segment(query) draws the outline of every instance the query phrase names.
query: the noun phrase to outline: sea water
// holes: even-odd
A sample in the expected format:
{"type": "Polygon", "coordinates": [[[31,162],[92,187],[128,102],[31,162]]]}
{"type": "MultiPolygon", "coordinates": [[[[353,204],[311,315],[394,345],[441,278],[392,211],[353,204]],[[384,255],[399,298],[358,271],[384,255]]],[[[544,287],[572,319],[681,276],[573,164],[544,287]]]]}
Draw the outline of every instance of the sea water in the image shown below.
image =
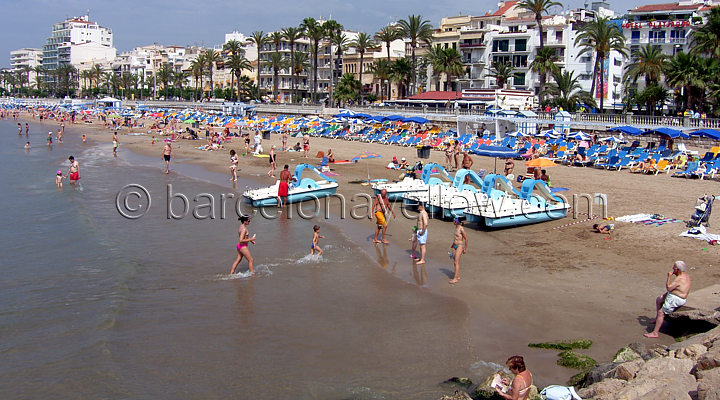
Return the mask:
{"type": "Polygon", "coordinates": [[[0,398],[161,398],[184,399],[233,398],[355,399],[374,398],[435,398],[448,390],[437,384],[453,375],[470,374],[477,359],[471,347],[467,306],[454,299],[437,295],[422,287],[422,272],[416,272],[416,284],[398,279],[386,271],[384,250],[346,239],[341,226],[300,218],[252,219],[248,231],[258,239],[249,247],[255,259],[256,276],[250,277],[244,260],[235,276],[228,273],[236,254],[238,221],[230,205],[224,218],[197,218],[190,215],[177,219],[167,217],[167,186],[193,200],[199,193],[240,195],[240,189],[232,189],[226,175],[197,172],[200,168],[173,163],[167,176],[157,143],[157,159],[133,156],[120,146],[119,158],[112,157],[111,132],[106,142],[82,143],[78,132],[68,127],[64,143],[45,146],[46,132],[57,127],[31,123],[31,150],[24,150],[25,137],[18,137],[13,120],[0,121],[0,153],[5,165],[0,171],[0,202],[2,206],[0,302],[3,306],[0,331],[0,398]],[[117,193],[126,185],[141,185],[152,196],[152,203],[143,217],[129,220],[116,210],[117,193]],[[75,188],[66,181],[62,190],[55,189],[56,170],[67,171],[69,154],[74,155],[81,165],[81,183],[75,188]],[[323,256],[309,256],[313,224],[321,223],[323,256]]]}

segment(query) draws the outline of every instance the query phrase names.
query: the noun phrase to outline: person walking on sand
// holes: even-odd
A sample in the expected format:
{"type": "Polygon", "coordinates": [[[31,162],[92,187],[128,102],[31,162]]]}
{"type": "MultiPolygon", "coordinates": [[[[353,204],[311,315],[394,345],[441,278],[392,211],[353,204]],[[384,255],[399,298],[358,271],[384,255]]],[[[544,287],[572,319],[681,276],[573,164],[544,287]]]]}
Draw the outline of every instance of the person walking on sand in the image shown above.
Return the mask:
{"type": "Polygon", "coordinates": [[[457,283],[460,279],[460,269],[459,265],[461,256],[466,253],[468,244],[468,239],[461,221],[457,217],[454,220],[455,227],[453,244],[451,246],[451,253],[454,265],[454,277],[448,282],[451,284],[457,283]]]}
{"type": "Polygon", "coordinates": [[[278,189],[279,206],[287,206],[287,201],[289,186],[289,182],[291,178],[291,174],[289,171],[289,165],[286,164],[280,174],[280,180],[279,184],[278,189]]]}
{"type": "Polygon", "coordinates": [[[272,145],[270,150],[269,157],[270,169],[267,174],[270,177],[275,178],[274,174],[276,169],[276,149],[275,145],[272,145]]]}
{"type": "Polygon", "coordinates": [[[309,137],[308,135],[304,135],[303,140],[303,145],[304,157],[307,158],[308,158],[308,154],[310,149],[310,144],[309,137]]]}
{"type": "Polygon", "coordinates": [[[166,165],[166,174],[169,174],[169,165],[172,155],[172,147],[170,142],[165,142],[165,145],[162,152],[162,155],[166,165]]]}
{"type": "Polygon", "coordinates": [[[237,176],[238,158],[235,150],[231,148],[230,153],[230,159],[231,165],[229,166],[231,177],[231,181],[236,182],[237,180],[237,176]]]}
{"type": "Polygon", "coordinates": [[[69,183],[73,185],[77,183],[80,178],[79,169],[79,165],[78,161],[75,160],[74,156],[70,155],[68,159],[70,162],[70,166],[68,172],[69,183]]]}
{"type": "Polygon", "coordinates": [[[394,219],[396,216],[390,205],[386,189],[382,189],[380,193],[373,202],[372,210],[376,218],[376,230],[374,239],[374,243],[390,244],[386,239],[387,221],[388,212],[392,213],[394,219]],[[379,235],[382,230],[382,242],[379,238],[379,235]]]}
{"type": "Polygon", "coordinates": [[[318,254],[319,257],[323,254],[322,250],[319,246],[319,239],[321,238],[325,238],[324,236],[320,235],[320,226],[318,225],[314,225],[313,230],[313,238],[311,244],[311,251],[310,255],[314,255],[317,250],[318,254]]]}
{"type": "MultiPolygon", "coordinates": [[[[417,218],[417,229],[416,234],[417,242],[420,248],[420,257],[416,264],[421,265],[425,263],[426,247],[428,236],[428,224],[429,218],[423,203],[420,203],[418,207],[419,212],[417,218]]],[[[415,259],[415,254],[414,249],[412,255],[415,259]]]]}
{"type": "Polygon", "coordinates": [[[666,293],[660,296],[656,300],[656,305],[657,313],[654,330],[643,335],[648,338],[657,338],[666,314],[670,314],[685,303],[690,291],[691,282],[689,276],[686,271],[686,264],[682,261],[676,261],[673,265],[672,270],[667,273],[666,284],[666,293]]]}
{"type": "Polygon", "coordinates": [[[287,131],[284,131],[282,135],[282,150],[283,152],[287,152],[287,145],[288,135],[287,131]]]}
{"type": "Polygon", "coordinates": [[[236,248],[238,253],[236,259],[233,264],[231,269],[230,274],[234,274],[237,267],[244,257],[248,260],[249,271],[251,275],[254,275],[254,261],[248,247],[249,243],[255,244],[256,235],[250,236],[247,227],[250,222],[250,217],[244,215],[239,218],[241,224],[238,230],[239,239],[236,248]]]}
{"type": "Polygon", "coordinates": [[[113,134],[113,153],[114,157],[117,157],[117,152],[118,146],[119,144],[117,135],[117,131],[116,130],[113,134]]]}

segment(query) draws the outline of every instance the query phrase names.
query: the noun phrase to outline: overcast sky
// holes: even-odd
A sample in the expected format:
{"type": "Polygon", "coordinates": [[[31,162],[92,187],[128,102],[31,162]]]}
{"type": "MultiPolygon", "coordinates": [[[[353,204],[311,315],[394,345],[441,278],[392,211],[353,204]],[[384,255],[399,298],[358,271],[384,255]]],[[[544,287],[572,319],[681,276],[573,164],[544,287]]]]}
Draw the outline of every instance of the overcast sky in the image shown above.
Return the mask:
{"type": "MultiPolygon", "coordinates": [[[[256,30],[271,31],[284,27],[298,25],[306,16],[332,18],[343,24],[346,29],[373,33],[389,22],[405,17],[410,14],[421,14],[436,27],[443,16],[467,14],[480,15],[497,8],[497,1],[478,0],[270,0],[249,2],[240,0],[47,0],[0,0],[3,17],[0,26],[0,66],[9,67],[9,51],[25,47],[41,48],[50,34],[52,24],[63,20],[67,17],[83,15],[89,8],[91,20],[113,30],[115,47],[120,51],[126,51],[138,46],[156,43],[168,45],[214,45],[224,42],[224,34],[236,30],[246,34],[256,30]]],[[[622,12],[639,4],[666,2],[670,0],[650,1],[630,0],[620,5],[610,2],[613,9],[622,12]]],[[[571,0],[563,3],[567,9],[583,7],[584,0],[571,0]]]]}

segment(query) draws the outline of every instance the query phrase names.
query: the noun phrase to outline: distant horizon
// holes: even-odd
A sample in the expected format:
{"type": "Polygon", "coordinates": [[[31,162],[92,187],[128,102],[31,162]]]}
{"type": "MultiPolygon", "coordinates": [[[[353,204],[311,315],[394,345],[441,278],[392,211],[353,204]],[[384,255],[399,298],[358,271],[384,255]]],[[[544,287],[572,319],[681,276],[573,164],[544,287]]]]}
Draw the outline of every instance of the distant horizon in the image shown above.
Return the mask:
{"type": "MultiPolygon", "coordinates": [[[[276,0],[271,8],[260,4],[245,4],[241,7],[228,0],[214,0],[212,7],[185,0],[179,0],[173,3],[171,9],[153,2],[130,0],[120,6],[75,0],[60,4],[46,0],[29,0],[24,2],[3,5],[7,22],[0,27],[0,35],[5,38],[0,45],[0,68],[8,68],[10,63],[9,51],[25,48],[42,48],[51,33],[52,25],[68,18],[82,16],[89,10],[90,20],[112,30],[114,45],[118,53],[129,51],[136,47],[154,44],[166,45],[211,47],[223,43],[225,34],[235,31],[248,35],[257,30],[269,32],[290,26],[297,26],[307,17],[334,19],[343,25],[345,29],[373,34],[387,24],[405,18],[411,14],[420,14],[435,27],[439,25],[441,18],[459,15],[471,15],[478,16],[497,9],[498,2],[486,1],[458,0],[454,1],[442,0],[429,4],[417,5],[408,0],[397,0],[390,2],[368,0],[358,4],[345,3],[339,0],[309,0],[300,4],[286,0],[276,0]]],[[[631,0],[621,11],[610,1],[611,8],[619,14],[642,4],[656,4],[664,1],[645,1],[631,0]]],[[[562,2],[564,10],[582,8],[585,0],[574,0],[569,2],[562,2]]]]}

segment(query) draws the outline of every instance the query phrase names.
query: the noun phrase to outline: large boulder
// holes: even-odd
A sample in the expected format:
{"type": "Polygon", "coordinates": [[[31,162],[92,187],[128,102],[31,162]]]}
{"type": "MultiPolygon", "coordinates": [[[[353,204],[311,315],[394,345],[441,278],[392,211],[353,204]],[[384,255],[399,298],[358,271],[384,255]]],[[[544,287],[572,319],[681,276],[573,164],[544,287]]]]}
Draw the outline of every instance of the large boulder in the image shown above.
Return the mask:
{"type": "Polygon", "coordinates": [[[714,368],[716,369],[707,370],[700,373],[697,390],[698,400],[720,400],[720,368],[714,368]]]}
{"type": "Polygon", "coordinates": [[[614,394],[621,390],[627,382],[619,379],[610,378],[581,389],[577,392],[580,397],[584,399],[607,400],[611,400],[615,399],[614,394]]]}
{"type": "Polygon", "coordinates": [[[709,370],[720,366],[720,346],[714,346],[711,350],[705,353],[698,357],[693,371],[697,376],[697,372],[700,371],[709,370]]]}
{"type": "Polygon", "coordinates": [[[689,346],[678,349],[675,352],[675,357],[680,359],[687,358],[694,360],[696,360],[703,354],[707,353],[707,348],[702,344],[695,343],[697,344],[690,344],[689,346]]]}
{"type": "MultiPolygon", "coordinates": [[[[502,399],[502,397],[497,394],[494,388],[491,387],[495,374],[491,374],[481,383],[477,387],[474,392],[474,397],[478,399],[502,399]]],[[[497,372],[500,376],[510,382],[514,379],[514,375],[513,375],[501,370],[497,372]]]]}
{"type": "Polygon", "coordinates": [[[613,362],[624,362],[634,360],[640,358],[641,354],[640,354],[628,346],[621,349],[614,357],[613,362]]]}
{"type": "Polygon", "coordinates": [[[473,400],[472,397],[465,392],[458,390],[452,395],[445,395],[440,398],[440,400],[473,400]]]}
{"type": "Polygon", "coordinates": [[[615,394],[617,399],[637,400],[642,399],[691,399],[689,392],[694,392],[698,386],[694,376],[689,373],[694,365],[692,359],[662,358],[655,358],[645,363],[637,373],[635,379],[629,382],[615,394]]]}

